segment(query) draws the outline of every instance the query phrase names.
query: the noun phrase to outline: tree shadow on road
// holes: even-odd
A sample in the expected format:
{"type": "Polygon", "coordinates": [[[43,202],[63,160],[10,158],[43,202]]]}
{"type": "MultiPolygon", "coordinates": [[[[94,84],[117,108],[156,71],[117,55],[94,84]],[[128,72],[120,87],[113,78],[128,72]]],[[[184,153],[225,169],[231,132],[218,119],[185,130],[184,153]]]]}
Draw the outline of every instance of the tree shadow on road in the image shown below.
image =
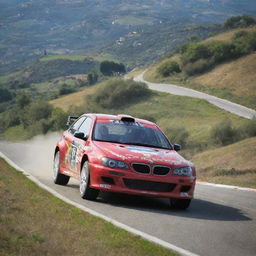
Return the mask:
{"type": "Polygon", "coordinates": [[[240,209],[204,200],[198,199],[193,199],[190,207],[186,210],[179,210],[171,209],[169,203],[169,199],[150,198],[146,197],[132,195],[120,194],[104,192],[100,194],[100,196],[97,200],[98,203],[104,203],[119,207],[131,209],[138,211],[157,213],[160,213],[166,215],[184,217],[184,218],[221,221],[248,221],[252,218],[247,217],[240,209]]]}

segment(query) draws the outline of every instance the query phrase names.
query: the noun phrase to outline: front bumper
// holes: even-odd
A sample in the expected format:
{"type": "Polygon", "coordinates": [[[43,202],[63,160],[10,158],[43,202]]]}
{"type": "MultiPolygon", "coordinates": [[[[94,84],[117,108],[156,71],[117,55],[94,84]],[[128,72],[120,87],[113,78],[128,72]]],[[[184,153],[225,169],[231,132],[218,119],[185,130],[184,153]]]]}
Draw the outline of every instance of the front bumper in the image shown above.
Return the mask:
{"type": "Polygon", "coordinates": [[[166,175],[141,174],[129,169],[130,170],[113,169],[99,165],[95,165],[90,163],[90,181],[91,187],[100,190],[107,191],[130,194],[149,196],[154,197],[172,198],[187,199],[192,199],[194,193],[196,176],[189,177],[175,176],[170,173],[166,175]]]}

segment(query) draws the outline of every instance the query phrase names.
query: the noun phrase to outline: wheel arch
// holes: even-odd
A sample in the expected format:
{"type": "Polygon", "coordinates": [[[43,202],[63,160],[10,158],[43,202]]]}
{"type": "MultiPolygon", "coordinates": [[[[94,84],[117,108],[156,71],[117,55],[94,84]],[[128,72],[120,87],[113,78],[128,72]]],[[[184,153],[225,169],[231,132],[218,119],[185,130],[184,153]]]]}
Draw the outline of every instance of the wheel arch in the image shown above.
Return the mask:
{"type": "Polygon", "coordinates": [[[80,168],[80,172],[81,172],[83,165],[86,161],[89,161],[88,155],[84,154],[82,158],[80,168]]]}
{"type": "Polygon", "coordinates": [[[55,148],[54,155],[59,151],[60,151],[59,147],[57,145],[55,148]]]}

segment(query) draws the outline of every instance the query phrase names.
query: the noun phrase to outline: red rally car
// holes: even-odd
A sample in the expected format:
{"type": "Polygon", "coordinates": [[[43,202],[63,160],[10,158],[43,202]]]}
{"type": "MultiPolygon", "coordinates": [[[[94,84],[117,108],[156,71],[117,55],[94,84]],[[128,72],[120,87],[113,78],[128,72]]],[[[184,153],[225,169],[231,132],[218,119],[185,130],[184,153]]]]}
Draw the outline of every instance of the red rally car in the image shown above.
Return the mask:
{"type": "Polygon", "coordinates": [[[80,180],[80,194],[82,198],[95,201],[100,191],[107,191],[147,196],[169,198],[171,206],[175,208],[184,209],[188,208],[194,193],[196,174],[194,165],[179,155],[176,151],[180,150],[180,146],[176,144],[172,145],[157,125],[151,122],[125,115],[84,114],[78,118],[70,116],[67,124],[70,124],[71,119],[78,119],[63,134],[56,146],[54,156],[53,176],[55,184],[66,185],[72,176],[80,180]]]}

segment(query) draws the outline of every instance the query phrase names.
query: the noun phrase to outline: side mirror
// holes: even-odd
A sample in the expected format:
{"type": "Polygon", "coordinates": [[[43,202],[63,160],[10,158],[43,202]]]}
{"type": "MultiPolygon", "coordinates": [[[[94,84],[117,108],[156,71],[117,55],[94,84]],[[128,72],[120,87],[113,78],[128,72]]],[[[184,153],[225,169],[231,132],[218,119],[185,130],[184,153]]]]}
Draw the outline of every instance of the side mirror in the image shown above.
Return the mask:
{"type": "Polygon", "coordinates": [[[173,148],[175,151],[180,151],[181,149],[181,145],[177,144],[175,144],[174,143],[173,148]]]}
{"type": "Polygon", "coordinates": [[[84,136],[86,135],[82,132],[75,132],[74,135],[74,137],[85,140],[87,140],[88,136],[84,136]]]}

